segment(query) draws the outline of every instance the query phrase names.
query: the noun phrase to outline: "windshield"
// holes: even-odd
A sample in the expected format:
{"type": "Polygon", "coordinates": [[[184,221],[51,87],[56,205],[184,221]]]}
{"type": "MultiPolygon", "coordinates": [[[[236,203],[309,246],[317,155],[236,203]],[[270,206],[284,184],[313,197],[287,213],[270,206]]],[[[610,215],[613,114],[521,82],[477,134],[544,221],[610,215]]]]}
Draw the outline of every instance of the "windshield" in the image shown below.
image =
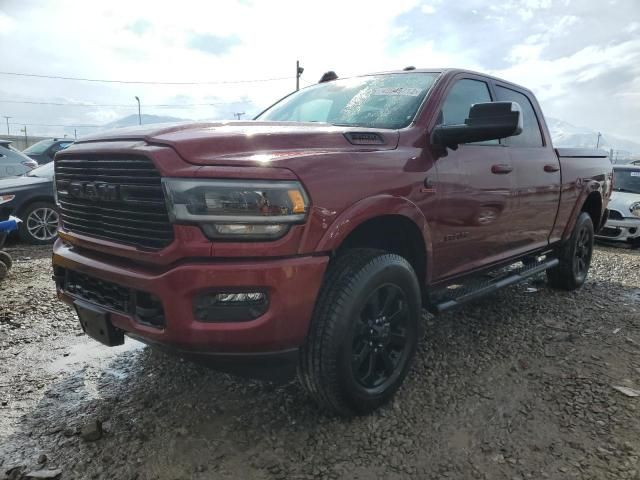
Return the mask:
{"type": "Polygon", "coordinates": [[[54,161],[47,164],[36,168],[24,174],[29,177],[38,177],[52,179],[54,172],[54,161]]]}
{"type": "Polygon", "coordinates": [[[438,74],[415,72],[410,73],[384,74],[337,80],[308,87],[285,98],[260,115],[257,119],[271,121],[317,122],[324,122],[337,125],[395,129],[406,127],[413,119],[424,98],[432,86],[438,74]]]}
{"type": "Polygon", "coordinates": [[[623,192],[627,192],[640,194],[640,169],[635,170],[631,169],[614,169],[614,190],[623,192]]]}
{"type": "Polygon", "coordinates": [[[23,152],[27,154],[31,154],[35,155],[44,153],[55,141],[53,140],[42,140],[32,145],[23,151],[23,152]]]}

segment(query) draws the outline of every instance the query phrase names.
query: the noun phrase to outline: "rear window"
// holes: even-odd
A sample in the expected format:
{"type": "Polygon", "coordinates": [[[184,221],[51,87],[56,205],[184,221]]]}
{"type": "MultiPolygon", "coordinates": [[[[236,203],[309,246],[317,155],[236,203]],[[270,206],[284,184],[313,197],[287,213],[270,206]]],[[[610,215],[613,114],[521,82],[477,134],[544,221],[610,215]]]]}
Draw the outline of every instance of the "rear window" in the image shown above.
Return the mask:
{"type": "Polygon", "coordinates": [[[29,155],[30,154],[36,155],[44,153],[54,142],[54,140],[42,140],[32,145],[23,151],[25,153],[29,155]]]}

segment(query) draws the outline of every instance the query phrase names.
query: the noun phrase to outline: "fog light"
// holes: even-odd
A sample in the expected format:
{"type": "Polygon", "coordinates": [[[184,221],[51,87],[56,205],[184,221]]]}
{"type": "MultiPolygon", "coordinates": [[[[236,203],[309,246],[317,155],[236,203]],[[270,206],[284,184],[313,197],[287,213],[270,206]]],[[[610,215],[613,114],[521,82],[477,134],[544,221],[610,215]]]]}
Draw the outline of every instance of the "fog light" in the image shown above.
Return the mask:
{"type": "Polygon", "coordinates": [[[195,298],[193,308],[195,317],[198,321],[209,322],[235,322],[252,320],[260,316],[265,313],[268,307],[268,298],[267,293],[255,291],[247,292],[211,292],[200,294],[195,298]]]}

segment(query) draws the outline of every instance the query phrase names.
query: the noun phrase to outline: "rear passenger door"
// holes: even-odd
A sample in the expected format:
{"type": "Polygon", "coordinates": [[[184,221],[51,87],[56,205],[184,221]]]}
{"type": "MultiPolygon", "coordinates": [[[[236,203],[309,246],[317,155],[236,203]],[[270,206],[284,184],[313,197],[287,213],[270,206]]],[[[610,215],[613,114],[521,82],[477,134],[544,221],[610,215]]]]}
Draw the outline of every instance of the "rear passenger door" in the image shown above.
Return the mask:
{"type": "Polygon", "coordinates": [[[523,118],[523,132],[519,135],[502,140],[507,147],[511,163],[514,169],[513,175],[515,187],[514,192],[512,233],[515,237],[517,251],[525,251],[546,246],[554,225],[559,204],[561,179],[559,160],[550,142],[545,136],[541,127],[541,113],[535,101],[528,92],[520,91],[511,86],[496,83],[494,87],[498,101],[516,102],[521,106],[523,118]]]}
{"type": "MultiPolygon", "coordinates": [[[[510,253],[512,228],[511,221],[512,168],[507,150],[496,140],[461,145],[455,150],[448,149],[446,156],[439,157],[435,163],[437,178],[435,186],[437,205],[437,211],[432,216],[435,220],[434,257],[438,259],[434,264],[434,278],[440,280],[504,259],[510,253]]],[[[442,103],[436,124],[463,124],[473,104],[494,101],[488,81],[484,78],[465,74],[459,77],[450,85],[442,103]]]]}

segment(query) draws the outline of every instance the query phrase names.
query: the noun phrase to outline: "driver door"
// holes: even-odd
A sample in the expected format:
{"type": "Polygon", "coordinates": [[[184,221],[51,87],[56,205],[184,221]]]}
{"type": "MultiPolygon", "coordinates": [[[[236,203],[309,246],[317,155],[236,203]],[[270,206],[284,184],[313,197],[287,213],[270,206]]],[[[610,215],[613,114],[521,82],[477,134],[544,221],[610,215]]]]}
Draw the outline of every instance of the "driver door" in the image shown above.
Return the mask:
{"type": "MultiPolygon", "coordinates": [[[[507,149],[496,140],[461,145],[455,150],[447,149],[447,155],[436,159],[436,207],[434,229],[435,280],[440,280],[484,266],[508,257],[513,247],[513,236],[511,230],[512,217],[513,169],[507,149]]],[[[473,104],[494,101],[489,85],[483,77],[466,76],[456,78],[450,87],[441,106],[437,124],[463,124],[473,104]]]]}

